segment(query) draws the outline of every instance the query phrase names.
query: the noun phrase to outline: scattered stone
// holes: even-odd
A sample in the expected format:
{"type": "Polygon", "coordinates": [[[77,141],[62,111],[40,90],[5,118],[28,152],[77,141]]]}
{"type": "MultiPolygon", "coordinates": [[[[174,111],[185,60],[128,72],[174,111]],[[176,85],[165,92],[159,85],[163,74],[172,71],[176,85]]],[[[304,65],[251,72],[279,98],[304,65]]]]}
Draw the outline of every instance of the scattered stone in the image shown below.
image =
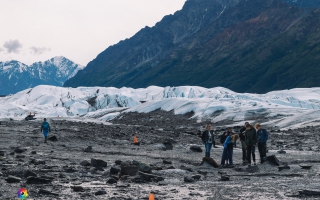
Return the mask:
{"type": "Polygon", "coordinates": [[[54,135],[49,137],[48,136],[48,140],[54,142],[58,141],[57,137],[54,135]]]}
{"type": "Polygon", "coordinates": [[[5,151],[0,151],[0,156],[5,156],[5,151]]]}
{"type": "Polygon", "coordinates": [[[92,152],[92,146],[88,146],[84,151],[85,152],[92,152]]]}
{"type": "Polygon", "coordinates": [[[106,191],[102,190],[98,191],[95,193],[96,196],[103,195],[107,194],[106,191]]]}
{"type": "Polygon", "coordinates": [[[118,174],[121,170],[117,168],[113,167],[111,167],[110,172],[110,174],[118,174]]]}
{"type": "Polygon", "coordinates": [[[313,166],[312,165],[304,164],[300,164],[300,167],[303,169],[309,169],[313,166]]]}
{"type": "Polygon", "coordinates": [[[84,160],[80,162],[80,165],[83,166],[90,166],[91,165],[89,161],[84,160]]]}
{"type": "Polygon", "coordinates": [[[266,159],[266,161],[268,161],[277,166],[281,165],[280,164],[280,163],[276,156],[274,155],[270,155],[272,156],[267,156],[266,159]]]}
{"type": "Polygon", "coordinates": [[[316,196],[320,195],[320,190],[315,191],[317,190],[301,190],[297,192],[299,192],[299,193],[304,195],[311,196],[316,196]]]}
{"type": "Polygon", "coordinates": [[[9,175],[7,179],[4,179],[9,183],[17,183],[21,181],[21,178],[9,175]]]}
{"type": "Polygon", "coordinates": [[[290,169],[290,166],[286,165],[281,165],[279,166],[278,167],[279,171],[286,169],[290,169]]]}
{"type": "Polygon", "coordinates": [[[278,153],[281,154],[286,154],[286,151],[282,150],[279,150],[278,153]]]}
{"type": "Polygon", "coordinates": [[[209,174],[208,173],[208,172],[200,170],[196,171],[200,174],[205,175],[209,174]]]}
{"type": "Polygon", "coordinates": [[[72,186],[70,187],[74,190],[73,191],[77,192],[81,192],[85,190],[84,189],[82,186],[72,186]]]}
{"type": "Polygon", "coordinates": [[[217,162],[213,159],[208,157],[203,157],[202,161],[200,165],[201,166],[208,164],[216,168],[220,167],[219,166],[217,162]]]}
{"type": "Polygon", "coordinates": [[[173,166],[171,166],[166,169],[177,169],[173,166]]]}
{"type": "Polygon", "coordinates": [[[153,180],[156,182],[161,181],[165,180],[163,179],[165,178],[151,174],[143,173],[144,172],[139,172],[140,179],[143,180],[150,182],[153,180]]]}
{"type": "Polygon", "coordinates": [[[52,180],[52,179],[43,178],[33,177],[28,177],[26,183],[29,184],[47,184],[53,181],[52,180]]]}
{"type": "Polygon", "coordinates": [[[130,184],[117,184],[117,186],[115,187],[124,188],[130,187],[130,184]]]}
{"type": "Polygon", "coordinates": [[[191,172],[193,172],[192,168],[184,166],[185,165],[181,165],[180,168],[180,169],[185,170],[191,172]]]}
{"type": "Polygon", "coordinates": [[[16,158],[25,158],[25,155],[17,155],[16,158]]]}
{"type": "Polygon", "coordinates": [[[24,173],[24,177],[27,177],[25,178],[30,177],[37,177],[37,174],[29,170],[28,170],[24,173]]]}
{"type": "Polygon", "coordinates": [[[163,163],[166,164],[172,164],[172,161],[168,160],[163,160],[163,163]]]}
{"type": "Polygon", "coordinates": [[[117,183],[117,180],[113,178],[109,178],[111,179],[108,179],[106,183],[111,184],[117,183]]]}
{"type": "Polygon", "coordinates": [[[197,174],[198,175],[193,175],[192,177],[193,179],[198,180],[201,178],[201,175],[197,174]]]}
{"type": "Polygon", "coordinates": [[[184,177],[184,182],[191,183],[195,182],[194,178],[190,177],[191,176],[188,176],[184,177]]]}
{"type": "Polygon", "coordinates": [[[59,194],[55,193],[49,191],[44,189],[40,189],[38,192],[38,194],[48,195],[59,196],[59,194]]]}
{"type": "Polygon", "coordinates": [[[134,176],[138,173],[139,169],[136,165],[123,165],[122,167],[121,165],[120,177],[124,175],[134,176]]]}
{"type": "Polygon", "coordinates": [[[36,151],[31,151],[31,154],[37,154],[36,151]]]}
{"type": "Polygon", "coordinates": [[[167,139],[163,142],[163,144],[166,148],[166,150],[173,150],[173,142],[171,140],[167,139]]]}
{"type": "Polygon", "coordinates": [[[117,160],[116,159],[115,164],[119,165],[123,162],[121,160],[117,160]]]}
{"type": "Polygon", "coordinates": [[[12,152],[8,155],[15,155],[15,152],[12,152]]]}
{"type": "Polygon", "coordinates": [[[221,179],[219,180],[224,181],[229,181],[230,180],[230,176],[225,174],[221,174],[221,179]]]}
{"type": "Polygon", "coordinates": [[[104,161],[100,159],[96,159],[92,158],[91,161],[91,165],[95,167],[107,167],[107,162],[104,161]]]}
{"type": "Polygon", "coordinates": [[[133,164],[137,166],[138,166],[139,170],[139,171],[147,173],[151,173],[152,169],[151,166],[145,163],[136,161],[132,161],[133,164]]]}
{"type": "MultiPolygon", "coordinates": [[[[22,153],[26,150],[24,150],[19,147],[15,148],[14,152],[17,153],[22,153]]],[[[13,155],[14,155],[14,154],[13,153],[13,155]]]]}
{"type": "Polygon", "coordinates": [[[252,165],[252,166],[245,168],[245,171],[249,173],[256,173],[260,172],[260,170],[258,166],[259,165],[252,165]]]}
{"type": "Polygon", "coordinates": [[[203,149],[202,151],[201,147],[193,145],[193,146],[190,147],[190,150],[194,152],[203,152],[203,149]]]}

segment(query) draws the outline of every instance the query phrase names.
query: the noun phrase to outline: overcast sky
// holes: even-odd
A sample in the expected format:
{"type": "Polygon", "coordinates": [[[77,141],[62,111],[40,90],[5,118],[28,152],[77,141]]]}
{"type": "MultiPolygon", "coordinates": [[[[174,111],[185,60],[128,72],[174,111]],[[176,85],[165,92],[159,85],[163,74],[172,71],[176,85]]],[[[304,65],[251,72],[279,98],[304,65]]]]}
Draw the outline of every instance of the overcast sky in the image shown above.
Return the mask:
{"type": "Polygon", "coordinates": [[[142,28],[146,26],[154,26],[156,22],[160,21],[165,15],[172,14],[176,11],[181,9],[186,0],[0,0],[0,61],[17,60],[27,64],[31,64],[35,62],[47,60],[55,56],[64,56],[79,64],[85,65],[109,46],[117,43],[121,40],[131,37],[142,28]]]}

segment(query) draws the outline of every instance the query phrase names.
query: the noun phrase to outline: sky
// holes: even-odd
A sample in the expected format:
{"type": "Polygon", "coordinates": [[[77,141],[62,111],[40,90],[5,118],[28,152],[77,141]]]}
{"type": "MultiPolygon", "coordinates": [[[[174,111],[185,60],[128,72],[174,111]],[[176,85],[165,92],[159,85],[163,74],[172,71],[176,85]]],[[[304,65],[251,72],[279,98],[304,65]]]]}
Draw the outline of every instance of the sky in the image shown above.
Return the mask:
{"type": "Polygon", "coordinates": [[[171,14],[182,8],[186,0],[0,0],[0,23],[1,27],[0,36],[0,61],[17,60],[29,65],[35,62],[44,61],[56,56],[63,56],[81,65],[86,65],[109,46],[117,43],[121,40],[132,37],[137,32],[146,26],[152,27],[166,15],[171,14]]]}

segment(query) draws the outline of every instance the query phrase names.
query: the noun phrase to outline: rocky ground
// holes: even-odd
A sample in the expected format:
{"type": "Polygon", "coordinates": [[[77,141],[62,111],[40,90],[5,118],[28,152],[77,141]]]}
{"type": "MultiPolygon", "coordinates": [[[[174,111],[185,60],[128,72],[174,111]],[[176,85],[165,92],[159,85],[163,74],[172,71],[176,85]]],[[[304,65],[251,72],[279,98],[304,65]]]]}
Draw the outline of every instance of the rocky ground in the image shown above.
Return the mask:
{"type": "MultiPolygon", "coordinates": [[[[268,155],[275,155],[279,161],[269,162],[250,167],[242,164],[240,148],[234,148],[234,168],[215,168],[208,163],[200,165],[205,152],[197,152],[197,146],[204,150],[201,140],[197,134],[203,127],[205,123],[198,123],[194,120],[189,119],[192,113],[185,115],[175,115],[169,112],[156,111],[148,114],[130,113],[119,117],[108,124],[74,121],[59,118],[49,119],[52,130],[49,136],[55,136],[47,143],[43,143],[43,137],[40,131],[41,120],[27,121],[4,119],[0,122],[0,199],[17,199],[17,192],[19,188],[27,188],[30,199],[149,199],[149,194],[154,193],[156,199],[320,199],[320,156],[319,133],[320,127],[310,127],[294,130],[285,131],[268,128],[270,135],[268,146],[268,155]],[[135,133],[141,146],[131,144],[135,133]],[[196,146],[192,152],[190,146],[196,146]]],[[[217,148],[212,149],[212,157],[220,164],[222,148],[219,143],[217,148]]],[[[214,127],[217,136],[221,134],[225,128],[223,124],[214,127]]],[[[233,127],[234,131],[238,131],[241,127],[233,127]]]]}

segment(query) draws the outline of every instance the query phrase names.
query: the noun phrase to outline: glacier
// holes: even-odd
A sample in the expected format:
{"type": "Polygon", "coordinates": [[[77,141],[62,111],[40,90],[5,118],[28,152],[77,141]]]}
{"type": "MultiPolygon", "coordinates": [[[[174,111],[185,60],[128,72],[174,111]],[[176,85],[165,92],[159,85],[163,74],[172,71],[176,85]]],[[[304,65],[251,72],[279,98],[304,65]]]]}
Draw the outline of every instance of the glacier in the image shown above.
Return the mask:
{"type": "Polygon", "coordinates": [[[151,86],[147,88],[141,88],[137,89],[122,87],[124,88],[104,87],[88,87],[68,88],[44,85],[40,85],[31,89],[27,89],[12,95],[0,98],[0,118],[7,118],[22,119],[30,113],[35,113],[38,118],[48,117],[49,118],[61,118],[79,120],[89,120],[97,122],[105,122],[128,112],[140,112],[147,113],[160,109],[166,111],[174,111],[174,114],[184,114],[192,112],[194,118],[200,122],[205,121],[210,121],[214,124],[224,122],[228,125],[243,125],[244,121],[257,122],[280,129],[290,129],[302,127],[320,125],[320,88],[299,88],[287,90],[275,91],[263,94],[238,93],[222,87],[206,88],[195,86],[163,87],[151,86]]]}

